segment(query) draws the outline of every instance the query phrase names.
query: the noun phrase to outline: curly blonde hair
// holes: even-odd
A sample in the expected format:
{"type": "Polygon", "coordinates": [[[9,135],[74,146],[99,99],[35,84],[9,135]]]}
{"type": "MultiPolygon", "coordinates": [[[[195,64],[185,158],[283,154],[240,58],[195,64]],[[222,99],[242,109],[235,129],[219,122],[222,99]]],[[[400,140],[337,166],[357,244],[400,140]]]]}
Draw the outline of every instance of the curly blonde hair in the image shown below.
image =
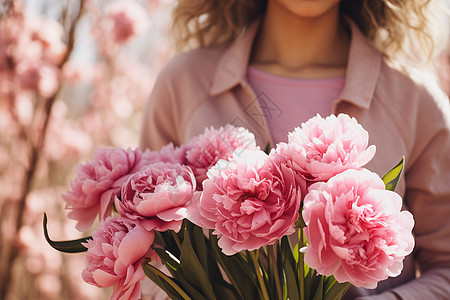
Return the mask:
{"type": "MultiPolygon", "coordinates": [[[[374,43],[377,48],[389,58],[393,60],[406,59],[417,61],[428,61],[432,59],[435,53],[443,48],[438,47],[448,36],[442,36],[447,26],[437,23],[444,20],[441,13],[447,6],[440,0],[341,0],[340,5],[341,14],[349,17],[355,22],[366,37],[374,43]]],[[[267,7],[267,0],[226,0],[178,0],[173,13],[173,29],[177,51],[201,47],[215,46],[232,41],[250,24],[264,15],[267,7]]]]}

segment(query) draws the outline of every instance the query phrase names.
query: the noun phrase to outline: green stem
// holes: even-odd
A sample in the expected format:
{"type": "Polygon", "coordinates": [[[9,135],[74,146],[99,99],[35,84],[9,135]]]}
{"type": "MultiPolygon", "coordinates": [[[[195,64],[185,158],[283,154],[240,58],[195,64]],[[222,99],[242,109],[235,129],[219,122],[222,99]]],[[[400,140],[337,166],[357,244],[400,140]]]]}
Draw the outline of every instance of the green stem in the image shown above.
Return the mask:
{"type": "MultiPolygon", "coordinates": [[[[268,247],[269,255],[271,256],[274,273],[275,281],[277,292],[278,298],[281,299],[282,299],[282,292],[280,280],[278,271],[277,260],[275,252],[277,248],[278,247],[274,247],[274,245],[269,245],[268,247]]],[[[276,241],[276,245],[278,244],[276,241]]]]}
{"type": "Polygon", "coordinates": [[[182,249],[182,245],[180,240],[177,234],[172,230],[170,230],[173,237],[181,254],[182,249]]]}
{"type": "Polygon", "coordinates": [[[264,280],[262,276],[260,267],[258,262],[259,252],[260,251],[257,250],[253,251],[249,251],[250,255],[254,265],[256,274],[261,288],[262,294],[264,300],[270,300],[267,290],[266,286],[265,285],[264,280]]]}
{"type": "Polygon", "coordinates": [[[298,275],[300,294],[300,299],[303,300],[305,299],[305,295],[304,276],[304,254],[299,250],[304,246],[303,239],[303,231],[301,227],[298,230],[298,248],[299,254],[298,252],[299,257],[298,264],[298,275]]]}

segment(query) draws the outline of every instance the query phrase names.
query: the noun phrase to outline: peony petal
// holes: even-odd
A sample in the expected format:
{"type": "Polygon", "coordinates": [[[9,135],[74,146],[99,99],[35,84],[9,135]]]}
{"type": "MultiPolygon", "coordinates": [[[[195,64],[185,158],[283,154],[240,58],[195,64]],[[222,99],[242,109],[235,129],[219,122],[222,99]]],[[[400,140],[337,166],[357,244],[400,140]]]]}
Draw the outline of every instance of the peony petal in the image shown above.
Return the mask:
{"type": "MultiPolygon", "coordinates": [[[[136,226],[135,228],[128,232],[126,236],[122,240],[119,247],[118,252],[119,257],[117,259],[122,265],[126,267],[134,263],[142,258],[148,251],[153,242],[154,238],[154,231],[149,232],[140,226],[136,226]]],[[[124,270],[115,270],[117,274],[122,274],[124,270]]],[[[117,264],[118,268],[123,267],[119,264],[117,264]]]]}
{"type": "Polygon", "coordinates": [[[118,281],[119,277],[115,275],[110,274],[100,269],[98,269],[93,272],[93,278],[97,284],[101,286],[102,287],[108,287],[113,285],[118,281]]]}
{"type": "Polygon", "coordinates": [[[76,228],[78,231],[83,232],[88,231],[91,226],[95,220],[97,216],[98,212],[98,206],[94,206],[86,209],[81,209],[73,210],[68,213],[68,217],[71,219],[79,221],[77,222],[76,228]]]}
{"type": "Polygon", "coordinates": [[[178,221],[183,219],[187,217],[187,208],[183,207],[174,207],[176,208],[169,209],[165,211],[163,211],[157,214],[157,217],[163,220],[168,222],[171,221],[178,221]]]}
{"type": "Polygon", "coordinates": [[[356,165],[359,167],[361,167],[365,165],[372,160],[375,155],[376,151],[376,146],[374,145],[370,145],[366,150],[359,154],[355,161],[356,165]]]}
{"type": "Polygon", "coordinates": [[[201,192],[195,192],[194,195],[193,200],[188,204],[186,214],[186,218],[190,221],[198,226],[203,228],[214,229],[215,227],[215,223],[211,220],[207,218],[203,217],[203,216],[200,212],[199,204],[200,198],[202,194],[201,192]]]}
{"type": "Polygon", "coordinates": [[[331,178],[325,183],[318,183],[311,185],[309,194],[305,196],[302,214],[307,226],[304,230],[305,234],[309,241],[309,245],[305,253],[305,262],[321,274],[328,275],[334,274],[335,278],[340,282],[349,282],[354,285],[369,288],[375,288],[378,281],[383,280],[390,276],[397,276],[400,269],[400,264],[406,255],[412,251],[414,241],[411,231],[413,223],[412,216],[407,212],[400,212],[401,206],[401,197],[393,192],[385,190],[383,182],[378,175],[362,168],[361,170],[347,170],[331,178]]]}

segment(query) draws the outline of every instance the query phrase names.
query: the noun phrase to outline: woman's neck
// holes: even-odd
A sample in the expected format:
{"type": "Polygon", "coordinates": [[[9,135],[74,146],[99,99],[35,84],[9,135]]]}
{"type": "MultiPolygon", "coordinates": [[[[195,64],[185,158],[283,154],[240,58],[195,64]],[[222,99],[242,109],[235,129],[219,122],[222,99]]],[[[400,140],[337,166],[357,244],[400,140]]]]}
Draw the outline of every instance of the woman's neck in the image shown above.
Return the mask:
{"type": "Polygon", "coordinates": [[[270,73],[283,76],[301,78],[315,78],[340,77],[345,75],[349,48],[349,35],[340,20],[338,6],[317,17],[300,17],[294,14],[275,1],[269,1],[267,12],[262,21],[262,25],[254,43],[250,64],[257,68],[270,73]]]}

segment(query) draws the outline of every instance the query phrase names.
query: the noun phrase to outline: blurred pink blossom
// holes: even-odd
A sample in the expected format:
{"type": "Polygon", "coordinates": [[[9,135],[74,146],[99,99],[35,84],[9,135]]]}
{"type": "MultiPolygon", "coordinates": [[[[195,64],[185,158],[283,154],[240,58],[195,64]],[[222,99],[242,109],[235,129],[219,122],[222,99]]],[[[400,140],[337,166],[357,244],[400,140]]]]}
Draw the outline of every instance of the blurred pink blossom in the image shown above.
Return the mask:
{"type": "MultiPolygon", "coordinates": [[[[66,268],[71,271],[66,274],[75,292],[73,296],[75,300],[98,300],[106,298],[105,293],[105,289],[100,289],[96,286],[87,283],[80,278],[83,270],[86,264],[86,255],[76,255],[74,256],[70,256],[70,260],[66,258],[66,268]]],[[[110,294],[110,291],[107,292],[110,294]]]]}
{"type": "Polygon", "coordinates": [[[38,291],[43,294],[44,297],[57,297],[59,294],[61,290],[62,286],[59,277],[51,274],[40,274],[36,279],[35,283],[38,291]]]}
{"type": "Polygon", "coordinates": [[[17,74],[19,78],[22,88],[38,92],[42,97],[48,98],[54,95],[57,90],[59,86],[58,69],[50,64],[34,64],[32,63],[28,64],[24,62],[17,66],[17,74]]]}
{"type": "Polygon", "coordinates": [[[338,282],[349,282],[358,287],[375,288],[378,282],[392,276],[399,275],[403,267],[403,258],[412,251],[414,244],[414,239],[411,232],[414,222],[411,213],[404,211],[400,211],[402,206],[402,198],[394,192],[385,190],[384,183],[378,175],[367,170],[348,170],[329,179],[327,183],[318,182],[312,185],[304,200],[304,205],[302,215],[307,226],[304,231],[309,243],[305,255],[305,263],[319,273],[328,276],[333,275],[338,282]]]}
{"type": "Polygon", "coordinates": [[[15,95],[15,112],[17,117],[17,121],[24,125],[31,125],[33,117],[34,112],[33,105],[33,100],[30,94],[30,93],[21,92],[17,92],[15,95]]]}
{"type": "Polygon", "coordinates": [[[120,0],[108,4],[105,8],[105,12],[101,12],[98,8],[94,7],[90,11],[95,24],[92,29],[92,34],[97,41],[101,52],[108,56],[113,56],[117,51],[119,46],[125,44],[138,35],[142,34],[148,27],[149,21],[147,13],[143,7],[133,0],[120,0]]]}
{"type": "Polygon", "coordinates": [[[126,0],[120,0],[110,4],[106,9],[107,11],[107,18],[110,23],[111,21],[112,29],[112,35],[114,40],[118,45],[126,42],[135,36],[147,29],[148,23],[148,16],[144,8],[134,1],[126,0]]]}
{"type": "Polygon", "coordinates": [[[30,249],[35,243],[36,237],[31,227],[29,226],[23,226],[19,231],[17,238],[17,241],[19,245],[19,249],[24,252],[30,249]]]}
{"type": "Polygon", "coordinates": [[[30,253],[32,254],[27,255],[25,259],[25,268],[29,274],[36,274],[43,273],[45,270],[45,266],[44,259],[34,253],[30,253]]]}
{"type": "Polygon", "coordinates": [[[15,82],[19,82],[22,89],[28,90],[37,93],[46,98],[53,96],[59,86],[58,67],[66,53],[66,46],[62,41],[63,29],[60,23],[54,20],[19,11],[9,15],[0,21],[1,34],[0,37],[0,74],[8,74],[7,79],[14,88],[9,91],[13,94],[21,92],[15,82]]]}
{"type": "Polygon", "coordinates": [[[83,82],[93,82],[96,75],[97,70],[95,69],[95,65],[77,61],[69,61],[63,65],[61,77],[63,81],[68,84],[73,85],[83,82]]]}
{"type": "Polygon", "coordinates": [[[146,0],[146,6],[149,12],[151,13],[155,13],[161,5],[160,0],[146,0]]]}
{"type": "Polygon", "coordinates": [[[61,63],[63,58],[66,53],[67,49],[66,45],[61,41],[64,31],[61,23],[49,18],[44,18],[37,16],[28,16],[27,18],[29,25],[29,29],[31,32],[31,40],[37,41],[41,44],[43,56],[43,60],[48,62],[56,66],[61,63]]]}
{"type": "Polygon", "coordinates": [[[93,142],[89,135],[73,126],[70,126],[70,124],[64,124],[56,131],[52,132],[52,138],[59,139],[53,143],[54,142],[49,142],[46,146],[46,151],[49,159],[53,161],[57,161],[65,158],[68,159],[71,157],[78,157],[78,155],[88,153],[92,148],[93,142]]]}
{"type": "Polygon", "coordinates": [[[43,232],[36,232],[36,237],[38,233],[40,239],[35,240],[32,247],[27,253],[26,267],[28,271],[34,274],[45,273],[60,274],[62,263],[62,259],[61,254],[55,254],[54,249],[49,246],[41,235],[43,232]]]}
{"type": "MultiPolygon", "coordinates": [[[[113,16],[107,10],[96,16],[95,12],[105,8],[97,1],[85,1],[80,23],[76,27],[74,50],[70,56],[75,61],[86,57],[96,59],[90,64],[66,63],[61,70],[61,64],[68,50],[64,42],[68,37],[69,28],[76,4],[67,6],[60,11],[45,1],[41,3],[42,15],[34,15],[27,2],[14,1],[14,9],[0,18],[0,100],[0,183],[4,197],[0,197],[0,210],[1,250],[14,243],[18,243],[20,253],[14,265],[13,285],[7,297],[54,299],[64,298],[77,299],[105,299],[105,292],[83,282],[79,279],[84,256],[63,256],[57,253],[42,239],[42,215],[45,210],[51,221],[49,228],[52,238],[61,240],[81,238],[80,233],[73,230],[76,221],[62,219],[64,203],[60,195],[65,186],[74,162],[80,160],[97,147],[138,145],[141,110],[146,101],[158,69],[154,65],[163,65],[164,61],[155,54],[160,48],[155,46],[161,42],[159,27],[164,26],[160,21],[144,43],[121,48],[123,44],[133,40],[133,36],[119,45],[114,39],[114,33],[120,39],[131,33],[130,29],[137,29],[131,34],[142,34],[145,26],[129,27],[126,22],[127,12],[113,16]],[[72,85],[77,79],[83,86],[64,86],[53,105],[43,148],[37,153],[39,160],[33,178],[33,183],[26,199],[23,226],[15,239],[15,208],[23,192],[32,144],[38,141],[46,118],[44,98],[53,96],[59,88],[60,80],[72,85]],[[84,47],[86,26],[96,27],[100,33],[96,38],[94,47],[84,47]],[[56,276],[64,286],[56,295],[53,288],[41,283],[47,278],[50,284],[56,276]],[[64,19],[64,13],[68,17],[63,25],[43,15],[64,19]],[[98,21],[86,22],[85,16],[95,15],[98,21]],[[105,44],[111,51],[94,52],[105,44]],[[22,266],[27,271],[18,271],[22,266]]],[[[169,150],[160,155],[170,159],[169,150]]]]}
{"type": "Polygon", "coordinates": [[[82,155],[90,153],[94,142],[87,132],[80,128],[78,122],[71,121],[68,117],[68,108],[66,102],[58,101],[53,106],[52,113],[52,121],[49,125],[47,134],[48,138],[44,149],[44,153],[49,161],[56,161],[63,160],[68,161],[70,158],[77,159],[82,155]]]}
{"type": "Polygon", "coordinates": [[[130,57],[118,56],[115,62],[115,78],[113,78],[111,83],[114,93],[119,95],[119,97],[127,98],[131,102],[136,105],[140,105],[145,104],[150,94],[150,90],[148,87],[153,85],[154,78],[151,74],[155,72],[141,62],[130,57]],[[120,86],[115,84],[120,81],[120,86]],[[120,88],[120,89],[116,90],[113,88],[120,88]]]}

